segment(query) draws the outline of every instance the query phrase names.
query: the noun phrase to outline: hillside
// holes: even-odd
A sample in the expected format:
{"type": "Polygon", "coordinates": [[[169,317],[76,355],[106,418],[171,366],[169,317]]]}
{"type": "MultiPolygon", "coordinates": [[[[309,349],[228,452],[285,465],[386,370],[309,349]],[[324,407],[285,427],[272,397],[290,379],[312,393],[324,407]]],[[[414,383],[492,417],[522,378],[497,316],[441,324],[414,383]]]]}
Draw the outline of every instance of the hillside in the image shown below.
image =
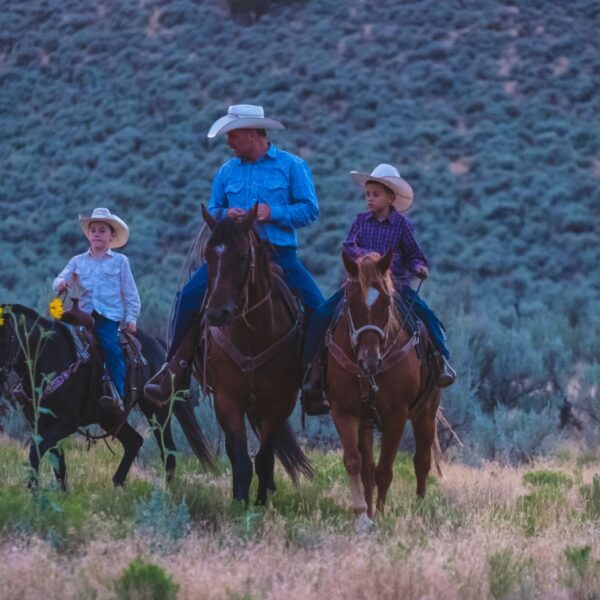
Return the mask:
{"type": "Polygon", "coordinates": [[[44,307],[50,297],[50,282],[70,257],[86,248],[75,218],[97,206],[107,206],[130,223],[132,234],[127,249],[143,300],[142,324],[163,335],[184,255],[201,223],[200,202],[207,202],[213,174],[230,153],[223,139],[206,140],[207,127],[233,103],[259,103],[289,129],[273,133],[274,144],[305,157],[313,171],[321,206],[320,222],[302,231],[302,256],[327,294],[336,288],[341,276],[340,246],[354,214],[364,206],[347,173],[353,169],[369,171],[380,162],[394,163],[416,191],[411,217],[432,264],[432,277],[422,291],[449,327],[450,345],[461,380],[445,396],[452,422],[483,437],[484,454],[494,459],[500,450],[541,444],[528,428],[534,424],[542,439],[556,426],[559,407],[579,398],[592,403],[599,375],[600,333],[590,326],[600,310],[600,261],[598,241],[600,213],[600,57],[597,51],[600,5],[590,0],[561,3],[545,1],[445,2],[302,0],[293,1],[157,0],[122,2],[111,0],[0,0],[0,299],[44,307]],[[262,6],[262,15],[248,15],[243,9],[252,4],[262,6]],[[523,422],[513,417],[516,407],[531,416],[523,422]],[[499,428],[504,435],[490,441],[499,428]]]}

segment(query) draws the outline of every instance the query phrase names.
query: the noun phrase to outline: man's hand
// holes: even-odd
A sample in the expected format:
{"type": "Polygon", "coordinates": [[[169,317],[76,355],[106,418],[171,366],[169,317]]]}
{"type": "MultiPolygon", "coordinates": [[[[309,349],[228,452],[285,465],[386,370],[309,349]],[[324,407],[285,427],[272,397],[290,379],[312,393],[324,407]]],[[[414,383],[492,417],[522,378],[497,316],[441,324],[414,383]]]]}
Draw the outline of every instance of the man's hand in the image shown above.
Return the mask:
{"type": "Polygon", "coordinates": [[[130,323],[127,323],[125,328],[127,332],[131,333],[135,333],[137,329],[136,324],[137,323],[133,323],[129,322],[130,323]]]}
{"type": "Polygon", "coordinates": [[[414,275],[420,279],[426,279],[428,276],[428,269],[426,266],[422,265],[418,265],[414,270],[414,275]]]}
{"type": "Polygon", "coordinates": [[[246,211],[240,208],[229,208],[228,210],[227,208],[226,216],[230,218],[235,219],[243,217],[246,215],[246,211]]]}
{"type": "Polygon", "coordinates": [[[271,210],[269,205],[264,203],[259,203],[258,205],[257,220],[260,221],[266,221],[270,218],[271,210]]]}

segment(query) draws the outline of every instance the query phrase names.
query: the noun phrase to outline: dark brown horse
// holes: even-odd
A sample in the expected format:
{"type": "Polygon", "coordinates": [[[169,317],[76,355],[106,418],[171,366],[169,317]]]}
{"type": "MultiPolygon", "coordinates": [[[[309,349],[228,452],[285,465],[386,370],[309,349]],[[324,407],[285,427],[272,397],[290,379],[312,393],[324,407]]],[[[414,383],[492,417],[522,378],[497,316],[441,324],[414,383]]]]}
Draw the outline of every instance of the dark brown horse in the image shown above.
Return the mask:
{"type": "MultiPolygon", "coordinates": [[[[328,344],[328,385],[332,416],[342,443],[344,464],[349,476],[353,509],[357,518],[355,525],[359,530],[372,527],[374,487],[378,492],[376,509],[382,512],[393,475],[393,465],[406,422],[411,419],[416,446],[414,464],[417,481],[417,496],[424,497],[426,489],[426,480],[431,464],[431,451],[437,449],[436,420],[440,399],[440,389],[434,386],[424,356],[418,357],[419,333],[408,332],[396,307],[389,271],[392,255],[390,251],[383,257],[372,253],[355,262],[344,253],[343,260],[349,276],[345,288],[345,305],[328,344]],[[373,427],[375,423],[382,432],[380,457],[376,467],[373,458],[373,427]]],[[[439,456],[436,452],[436,461],[439,469],[439,456]]]]}
{"type": "MultiPolygon", "coordinates": [[[[248,503],[253,464],[248,456],[245,415],[260,440],[260,448],[255,458],[255,467],[258,478],[257,504],[266,504],[268,491],[274,491],[274,457],[276,453],[293,481],[297,482],[299,475],[312,476],[310,464],[298,445],[287,419],[293,410],[301,380],[299,349],[301,325],[296,302],[280,279],[272,273],[266,244],[258,239],[252,228],[257,212],[256,205],[240,223],[227,218],[217,223],[203,207],[203,217],[212,231],[205,253],[208,270],[208,291],[205,308],[206,382],[213,393],[216,416],[226,436],[226,450],[232,466],[233,498],[248,503]]],[[[198,364],[195,369],[202,374],[205,365],[198,364]]]]}

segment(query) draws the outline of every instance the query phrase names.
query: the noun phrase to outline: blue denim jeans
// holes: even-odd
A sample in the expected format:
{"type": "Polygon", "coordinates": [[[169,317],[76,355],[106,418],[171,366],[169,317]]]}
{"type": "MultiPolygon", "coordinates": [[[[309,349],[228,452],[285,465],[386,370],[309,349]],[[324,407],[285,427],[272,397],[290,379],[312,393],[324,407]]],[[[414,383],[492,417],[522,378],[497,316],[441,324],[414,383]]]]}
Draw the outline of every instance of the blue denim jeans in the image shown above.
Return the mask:
{"type": "MultiPolygon", "coordinates": [[[[315,358],[324,340],[327,330],[335,312],[336,308],[343,298],[343,290],[338,290],[315,310],[310,317],[305,339],[303,354],[303,364],[304,368],[315,358]]],[[[449,358],[449,353],[446,343],[445,327],[424,300],[411,287],[403,286],[401,292],[403,299],[413,310],[417,316],[426,326],[431,336],[434,346],[444,357],[449,358]]]]}
{"type": "MultiPolygon", "coordinates": [[[[172,325],[173,334],[167,355],[167,361],[171,359],[182,341],[202,303],[208,286],[208,268],[206,262],[196,272],[182,289],[179,295],[172,325]]],[[[283,269],[283,279],[290,288],[303,302],[307,315],[311,314],[313,310],[325,300],[312,276],[299,259],[295,249],[275,247],[270,252],[271,259],[283,269]]]]}
{"type": "Polygon", "coordinates": [[[124,398],[125,390],[126,364],[122,349],[119,343],[119,322],[111,320],[102,316],[95,311],[93,315],[95,322],[95,331],[100,345],[104,353],[106,366],[108,371],[121,398],[124,398]]]}

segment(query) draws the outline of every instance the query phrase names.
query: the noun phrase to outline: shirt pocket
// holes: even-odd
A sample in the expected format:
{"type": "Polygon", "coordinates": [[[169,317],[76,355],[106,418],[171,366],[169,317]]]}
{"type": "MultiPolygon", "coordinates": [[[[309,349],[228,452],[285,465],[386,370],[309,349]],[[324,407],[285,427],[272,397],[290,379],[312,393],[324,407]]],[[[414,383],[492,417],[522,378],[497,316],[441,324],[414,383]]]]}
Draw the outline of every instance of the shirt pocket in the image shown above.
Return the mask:
{"type": "Polygon", "coordinates": [[[108,286],[120,286],[120,268],[112,266],[114,267],[106,267],[102,269],[100,275],[102,283],[108,286]]]}
{"type": "Polygon", "coordinates": [[[263,202],[264,202],[270,205],[287,205],[289,195],[288,188],[288,184],[286,180],[282,178],[273,178],[264,182],[264,195],[263,202]]]}
{"type": "Polygon", "coordinates": [[[224,192],[227,199],[228,207],[243,208],[247,208],[248,202],[245,192],[245,186],[243,182],[239,181],[234,181],[226,184],[224,192]]]}

